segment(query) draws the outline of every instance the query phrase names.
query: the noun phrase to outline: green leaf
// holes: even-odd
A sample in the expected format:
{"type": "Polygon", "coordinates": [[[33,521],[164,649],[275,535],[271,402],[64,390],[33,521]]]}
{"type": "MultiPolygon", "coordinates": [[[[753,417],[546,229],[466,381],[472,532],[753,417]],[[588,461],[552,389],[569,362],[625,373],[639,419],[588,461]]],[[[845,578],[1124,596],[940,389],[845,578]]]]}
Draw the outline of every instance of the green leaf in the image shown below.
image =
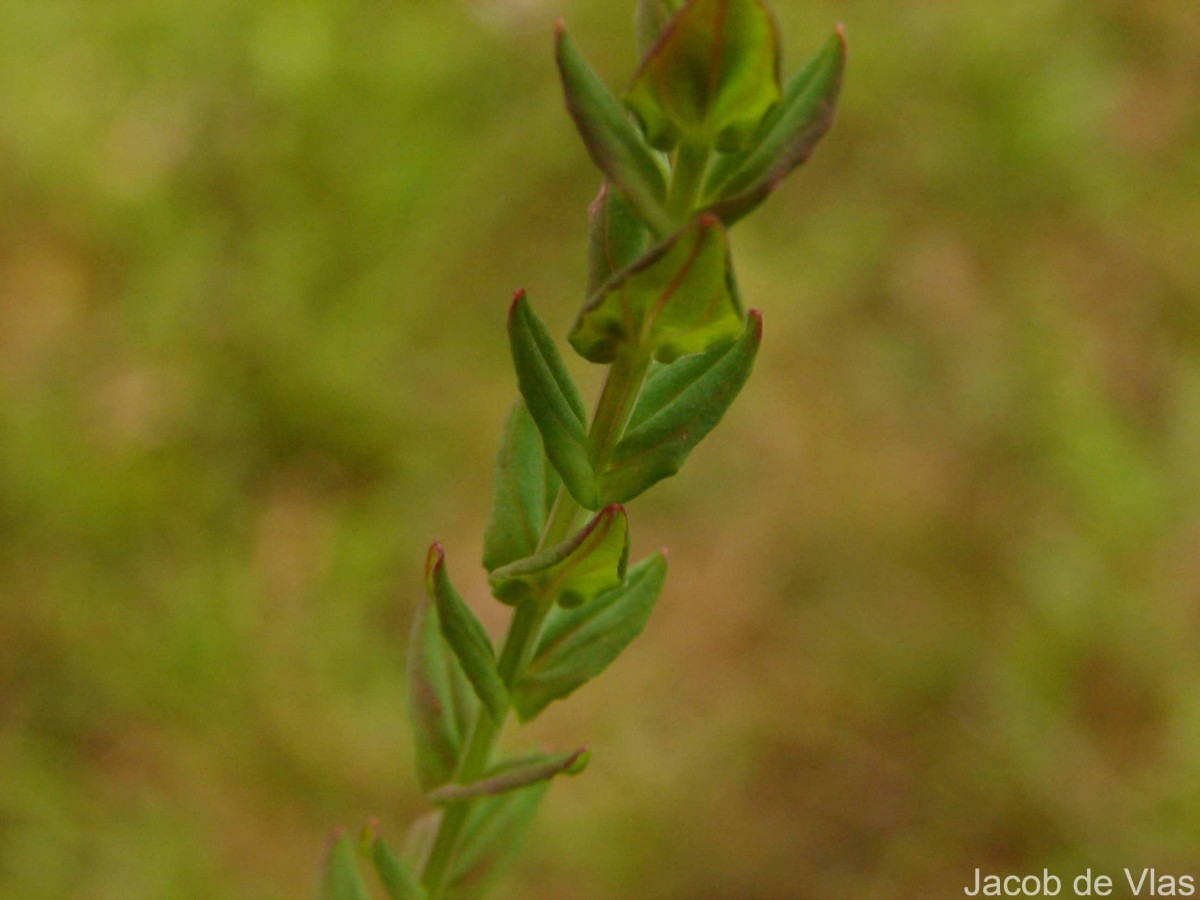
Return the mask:
{"type": "Polygon", "coordinates": [[[787,175],[808,159],[816,145],[832,125],[843,78],[846,50],[843,30],[840,26],[811,61],[788,82],[782,102],[771,111],[762,123],[750,148],[743,153],[719,158],[707,175],[703,205],[711,207],[727,224],[731,224],[761,203],[787,175]]]}
{"type": "Polygon", "coordinates": [[[552,598],[557,604],[567,607],[577,606],[624,581],[629,549],[628,522],[623,507],[613,505],[602,510],[578,533],[566,541],[494,571],[490,576],[491,587],[494,595],[503,602],[515,605],[530,598],[552,598]]]}
{"type": "Polygon", "coordinates": [[[443,548],[435,542],[430,548],[426,564],[426,583],[427,589],[436,606],[442,636],[453,651],[466,676],[491,717],[497,723],[501,721],[507,708],[507,692],[497,671],[493,647],[486,631],[449,580],[446,570],[443,548]]]}
{"type": "Polygon", "coordinates": [[[677,13],[682,4],[682,0],[638,0],[635,15],[635,27],[639,56],[643,58],[648,54],[660,38],[671,17],[677,13]]]}
{"type": "Polygon", "coordinates": [[[605,180],[597,196],[589,207],[588,258],[588,291],[589,296],[617,272],[635,261],[648,249],[651,232],[620,193],[612,188],[609,182],[605,180]]]}
{"type": "Polygon", "coordinates": [[[357,868],[354,843],[344,829],[338,829],[333,835],[324,862],[318,896],[322,900],[370,900],[370,896],[357,868]]]}
{"type": "Polygon", "coordinates": [[[673,226],[664,206],[667,189],[667,171],[663,159],[647,146],[637,128],[620,103],[584,58],[560,21],[556,27],[556,57],[568,109],[592,159],[609,180],[618,187],[641,217],[660,234],[670,231],[673,226]]]}
{"type": "Polygon", "coordinates": [[[718,423],[750,375],[762,336],[761,314],[752,310],[741,338],[725,350],[719,348],[693,360],[685,360],[656,372],[631,415],[631,423],[614,449],[601,480],[603,497],[612,502],[624,502],[637,496],[658,481],[676,473],[692,450],[718,423]]]}
{"type": "Polygon", "coordinates": [[[427,894],[420,885],[416,875],[412,869],[381,837],[378,820],[370,819],[364,826],[361,842],[364,854],[369,857],[384,888],[389,900],[425,900],[427,894]]]}
{"type": "Polygon", "coordinates": [[[588,457],[588,440],[585,411],[581,397],[557,350],[549,331],[527,302],[524,291],[518,291],[509,312],[508,331],[512,356],[520,390],[529,411],[541,434],[545,452],[572,496],[584,507],[593,510],[599,507],[594,473],[588,457]]]}
{"type": "Polygon", "coordinates": [[[495,458],[493,504],[490,518],[484,533],[483,565],[489,571],[534,553],[560,484],[559,476],[552,466],[547,463],[540,434],[523,401],[518,400],[509,415],[500,447],[495,458]]]}
{"type": "Polygon", "coordinates": [[[513,702],[519,719],[524,722],[533,718],[552,701],[565,697],[606,669],[644,629],[665,582],[667,566],[665,556],[659,552],[630,569],[626,584],[609,591],[577,609],[557,611],[549,621],[532,660],[513,691],[513,702]]]}
{"type": "Polygon", "coordinates": [[[471,723],[475,717],[477,701],[456,658],[447,651],[441,633],[436,609],[426,602],[418,609],[411,632],[407,664],[410,720],[414,734],[418,777],[425,791],[449,781],[452,777],[471,723]]]}
{"type": "Polygon", "coordinates": [[[668,151],[682,141],[729,152],[744,149],[765,114],[780,100],[779,37],[773,18],[762,0],[690,0],[670,22],[641,65],[624,100],[638,118],[651,145],[668,151]]]}
{"type": "Polygon", "coordinates": [[[543,780],[529,787],[476,801],[465,826],[456,860],[451,872],[447,896],[451,898],[473,898],[483,896],[496,881],[508,871],[516,860],[538,807],[550,783],[543,780]]]}
{"type": "Polygon", "coordinates": [[[553,754],[536,754],[507,761],[495,767],[481,779],[466,785],[448,784],[430,793],[427,798],[435,804],[442,805],[485,796],[495,796],[530,786],[539,782],[547,781],[563,773],[574,775],[582,771],[590,757],[590,751],[585,747],[572,752],[553,754]]]}
{"type": "Polygon", "coordinates": [[[729,259],[729,248],[724,228],[715,216],[702,216],[610,279],[588,302],[569,334],[571,344],[584,358],[597,363],[611,363],[623,350],[650,355],[662,362],[670,362],[680,356],[704,351],[719,343],[731,341],[741,332],[742,310],[729,259]]]}

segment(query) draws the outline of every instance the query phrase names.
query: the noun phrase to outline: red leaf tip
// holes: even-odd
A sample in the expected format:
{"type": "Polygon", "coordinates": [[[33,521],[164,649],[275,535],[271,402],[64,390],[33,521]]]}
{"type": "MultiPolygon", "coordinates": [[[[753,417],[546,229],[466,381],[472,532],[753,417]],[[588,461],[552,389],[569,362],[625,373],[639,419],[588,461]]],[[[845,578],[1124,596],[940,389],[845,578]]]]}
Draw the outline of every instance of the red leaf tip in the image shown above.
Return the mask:
{"type": "Polygon", "coordinates": [[[508,321],[510,325],[517,309],[521,302],[525,300],[526,292],[525,288],[518,288],[515,292],[508,311],[508,321]]]}
{"type": "Polygon", "coordinates": [[[359,841],[360,850],[365,854],[369,854],[380,837],[381,827],[380,820],[376,817],[368,817],[364,822],[360,832],[359,841]]]}
{"type": "Polygon", "coordinates": [[[755,329],[755,338],[756,342],[761,342],[763,333],[763,315],[761,310],[757,309],[751,309],[748,313],[755,329]]]}
{"type": "Polygon", "coordinates": [[[555,21],[554,30],[556,39],[561,39],[564,33],[566,28],[564,19],[560,17],[555,21]]]}
{"type": "Polygon", "coordinates": [[[444,550],[440,542],[434,542],[430,547],[427,556],[425,568],[425,576],[427,579],[431,577],[436,569],[444,563],[444,550]]]}
{"type": "Polygon", "coordinates": [[[336,826],[329,834],[326,839],[325,846],[325,852],[327,856],[339,840],[348,834],[348,829],[344,826],[336,826]]]}

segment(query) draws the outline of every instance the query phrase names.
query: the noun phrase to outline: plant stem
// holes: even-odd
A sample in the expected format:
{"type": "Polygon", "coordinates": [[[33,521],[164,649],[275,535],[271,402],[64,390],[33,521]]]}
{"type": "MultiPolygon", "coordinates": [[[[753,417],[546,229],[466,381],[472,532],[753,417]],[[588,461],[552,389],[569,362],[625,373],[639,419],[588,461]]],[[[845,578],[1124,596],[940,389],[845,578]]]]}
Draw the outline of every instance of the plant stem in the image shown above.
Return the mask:
{"type": "MultiPolygon", "coordinates": [[[[619,355],[610,368],[594,412],[589,433],[590,458],[594,471],[601,474],[625,427],[650,365],[650,356],[635,348],[619,355]]],[[[553,597],[541,597],[517,606],[506,635],[498,664],[499,673],[509,689],[516,684],[533,654],[540,631],[553,605],[553,597]]],[[[421,877],[430,900],[440,900],[474,802],[467,800],[449,805],[445,810],[421,877]]],[[[668,212],[681,223],[690,217],[700,193],[709,159],[709,149],[703,145],[684,143],[678,148],[667,204],[668,212]]],[[[497,721],[480,709],[454,776],[458,784],[467,784],[482,778],[486,772],[507,717],[507,708],[497,721]]],[[[583,507],[561,486],[539,542],[538,550],[566,540],[574,530],[583,507]]]]}
{"type": "Polygon", "coordinates": [[[709,159],[709,149],[706,145],[684,142],[678,148],[674,163],[672,180],[666,203],[668,213],[679,222],[684,222],[690,218],[700,194],[709,159]]]}
{"type": "MultiPolygon", "coordinates": [[[[601,471],[626,424],[649,367],[649,356],[639,353],[621,355],[610,368],[594,413],[589,435],[593,466],[601,471]]],[[[498,665],[499,674],[510,688],[516,683],[532,656],[544,622],[553,606],[553,597],[541,597],[516,607],[505,638],[498,665]]],[[[430,900],[440,900],[474,802],[467,800],[446,806],[421,878],[430,900]]],[[[481,778],[486,772],[507,717],[508,710],[495,722],[486,710],[480,708],[455,774],[455,782],[468,784],[481,778]]],[[[539,542],[539,549],[559,543],[571,535],[583,507],[561,486],[539,542]]]]}

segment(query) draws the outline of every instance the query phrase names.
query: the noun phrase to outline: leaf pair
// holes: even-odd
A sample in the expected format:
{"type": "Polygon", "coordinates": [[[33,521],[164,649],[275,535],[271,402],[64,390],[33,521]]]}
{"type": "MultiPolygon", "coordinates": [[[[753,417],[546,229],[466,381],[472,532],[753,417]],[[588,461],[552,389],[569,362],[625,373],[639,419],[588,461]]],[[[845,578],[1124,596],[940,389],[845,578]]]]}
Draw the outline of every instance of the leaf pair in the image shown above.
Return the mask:
{"type": "Polygon", "coordinates": [[[609,458],[608,465],[600,480],[600,494],[607,502],[624,503],[637,496],[659,481],[678,472],[694,448],[719,422],[749,378],[762,340],[762,318],[758,310],[751,310],[741,336],[732,345],[718,346],[708,351],[653,370],[633,410],[625,431],[609,458]]]}
{"type": "Polygon", "coordinates": [[[612,363],[621,353],[668,362],[684,355],[698,353],[735,338],[741,331],[742,310],[724,228],[715,216],[703,216],[609,278],[588,301],[568,336],[572,345],[584,358],[597,363],[612,363]]]}
{"type": "MultiPolygon", "coordinates": [[[[409,654],[410,714],[414,732],[420,781],[430,800],[438,805],[474,800],[447,883],[450,896],[475,895],[503,873],[513,861],[550,779],[562,774],[579,774],[590,756],[585,749],[559,754],[537,754],[507,761],[493,768],[480,779],[464,786],[453,781],[478,703],[468,674],[478,667],[494,671],[489,640],[460,636],[482,628],[461,602],[445,574],[440,548],[431,551],[433,570],[429,579],[435,603],[422,608],[414,625],[409,654]],[[449,628],[442,626],[443,613],[457,624],[449,628]],[[465,614],[474,625],[459,621],[465,614]],[[471,663],[474,653],[484,657],[471,663]]],[[[353,851],[348,839],[339,838],[331,848],[323,874],[322,900],[357,900],[368,896],[354,864],[353,851]]],[[[374,833],[367,851],[391,899],[418,900],[425,897],[409,865],[374,833]]],[[[424,857],[429,848],[420,849],[419,834],[411,856],[424,857]]]]}
{"type": "Polygon", "coordinates": [[[691,0],[681,8],[667,0],[642,1],[638,11],[638,32],[645,56],[622,105],[578,50],[560,21],[556,30],[556,58],[569,111],[593,161],[626,198],[632,210],[660,236],[673,231],[679,224],[667,208],[669,172],[662,155],[654,151],[669,151],[681,142],[724,152],[744,150],[766,112],[780,100],[779,41],[776,25],[762,0],[691,0]],[[641,129],[626,115],[626,108],[634,114],[641,129]]]}
{"type": "Polygon", "coordinates": [[[773,18],[762,0],[691,0],[668,19],[663,4],[653,3],[639,12],[638,25],[642,34],[658,25],[660,32],[645,56],[624,101],[638,119],[651,146],[667,151],[684,142],[725,153],[744,150],[766,112],[780,100],[779,35],[773,18]]]}
{"type": "Polygon", "coordinates": [[[552,701],[563,698],[604,671],[643,630],[652,612],[666,578],[666,558],[660,552],[632,568],[625,583],[602,594],[587,604],[574,609],[558,609],[549,620],[531,661],[513,689],[513,704],[521,721],[531,720],[552,701]]]}
{"type": "MultiPolygon", "coordinates": [[[[600,473],[593,470],[580,398],[547,330],[519,292],[509,316],[509,331],[515,367],[528,415],[541,435],[544,451],[573,497],[587,509],[629,501],[680,467],[695,445],[714,428],[748,378],[761,342],[762,318],[753,312],[743,327],[740,321],[740,303],[727,258],[723,229],[714,218],[705,217],[654,253],[615,276],[584,311],[571,334],[572,342],[598,359],[629,348],[671,360],[683,351],[690,355],[653,372],[625,430],[600,473]]],[[[528,434],[517,440],[518,429],[528,430],[528,423],[514,417],[497,463],[498,482],[490,534],[525,537],[490,541],[484,546],[486,562],[511,566],[535,547],[529,523],[543,521],[547,502],[544,472],[534,458],[539,450],[528,434]],[[519,490],[510,476],[523,472],[519,490]]],[[[520,595],[496,594],[507,602],[518,602],[520,595]]]]}
{"type": "Polygon", "coordinates": [[[806,160],[832,124],[843,77],[847,49],[841,26],[808,64],[789,80],[780,103],[764,118],[748,148],[742,152],[719,158],[708,171],[701,206],[712,210],[730,225],[759,205],[787,175],[806,160]]]}
{"type": "Polygon", "coordinates": [[[624,509],[617,504],[603,509],[578,533],[566,541],[494,570],[489,577],[494,596],[503,602],[516,605],[526,600],[542,600],[569,608],[580,606],[602,592],[621,585],[624,581],[629,550],[628,521],[624,509]]]}
{"type": "Polygon", "coordinates": [[[832,124],[843,77],[846,49],[841,26],[814,58],[780,89],[778,30],[766,4],[757,0],[639,0],[637,30],[643,61],[624,100],[646,137],[625,116],[618,103],[559,26],[558,56],[567,104],[594,161],[628,201],[629,209],[662,236],[676,227],[666,212],[667,174],[662,158],[652,148],[668,150],[685,141],[720,152],[707,174],[699,208],[710,210],[731,225],[760,204],[794,169],[805,161],[832,124]]]}
{"type": "MultiPolygon", "coordinates": [[[[559,773],[577,774],[586,763],[586,750],[571,753],[528,758],[510,764],[505,772],[510,781],[520,780],[511,773],[522,772],[527,781],[502,792],[471,794],[480,798],[472,808],[462,831],[461,843],[440,895],[452,897],[481,896],[515,861],[551,777],[559,773]],[[538,765],[541,776],[530,780],[529,774],[538,765]]],[[[393,849],[380,835],[378,823],[372,820],[364,827],[358,849],[371,862],[389,900],[426,900],[428,895],[415,874],[415,866],[393,849]]],[[[371,895],[358,869],[354,843],[343,828],[333,835],[322,869],[318,900],[370,900],[371,895]]],[[[435,814],[435,818],[418,821],[417,826],[436,823],[441,814],[435,814]]]]}

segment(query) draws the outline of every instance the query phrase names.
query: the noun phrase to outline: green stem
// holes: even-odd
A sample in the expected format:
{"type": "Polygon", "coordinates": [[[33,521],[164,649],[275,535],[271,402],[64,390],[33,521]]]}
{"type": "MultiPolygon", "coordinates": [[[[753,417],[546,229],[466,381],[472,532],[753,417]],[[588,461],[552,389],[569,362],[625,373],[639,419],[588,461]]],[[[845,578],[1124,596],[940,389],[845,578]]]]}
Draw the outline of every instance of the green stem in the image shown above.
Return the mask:
{"type": "MultiPolygon", "coordinates": [[[[650,360],[643,353],[621,354],[611,366],[595,410],[589,435],[593,466],[601,472],[624,428],[645,378],[650,360]]],[[[553,605],[552,598],[537,598],[536,602],[526,602],[516,608],[505,638],[498,665],[499,674],[509,687],[516,684],[532,656],[544,622],[553,605]]],[[[462,831],[471,813],[474,801],[466,800],[446,807],[421,878],[430,900],[440,900],[462,837],[462,831]]],[[[465,784],[478,780],[486,773],[507,717],[507,709],[497,722],[484,709],[480,709],[455,773],[455,782],[465,784]]],[[[572,533],[582,508],[565,488],[561,488],[539,542],[539,549],[562,542],[572,533]]]]}
{"type": "Polygon", "coordinates": [[[690,219],[699,198],[709,161],[709,148],[705,145],[684,142],[679,146],[674,163],[672,180],[666,203],[668,214],[681,223],[690,219]]]}
{"type": "Polygon", "coordinates": [[[651,358],[635,348],[630,351],[621,353],[612,364],[595,411],[589,437],[592,465],[595,472],[602,473],[606,467],[610,455],[626,425],[634,403],[644,381],[651,358]]]}

